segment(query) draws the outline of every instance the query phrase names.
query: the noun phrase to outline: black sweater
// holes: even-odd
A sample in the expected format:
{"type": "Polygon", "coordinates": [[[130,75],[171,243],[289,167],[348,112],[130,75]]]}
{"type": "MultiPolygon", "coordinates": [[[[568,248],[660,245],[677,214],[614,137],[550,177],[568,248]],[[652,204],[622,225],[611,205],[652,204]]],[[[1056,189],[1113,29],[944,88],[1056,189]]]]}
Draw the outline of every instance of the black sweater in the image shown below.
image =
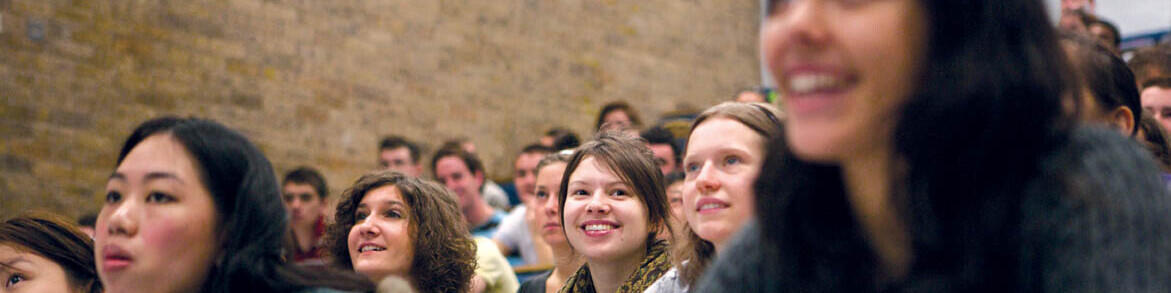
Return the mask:
{"type": "MultiPolygon", "coordinates": [[[[1079,129],[1072,134],[1068,143],[1042,160],[1040,175],[1030,181],[1022,195],[1016,285],[1002,286],[1021,291],[1056,292],[1171,292],[1171,198],[1159,178],[1153,159],[1135,144],[1115,134],[1095,129],[1079,129]]],[[[794,264],[783,259],[785,246],[770,242],[763,234],[761,225],[754,221],[742,230],[700,281],[696,292],[766,292],[825,291],[818,288],[856,287],[811,284],[792,273],[794,264]]],[[[881,287],[886,291],[925,292],[981,292],[981,285],[961,285],[949,281],[948,275],[913,266],[907,277],[881,287]]],[[[849,278],[840,278],[832,282],[854,282],[849,278]]],[[[849,263],[829,267],[849,268],[849,263]]]]}

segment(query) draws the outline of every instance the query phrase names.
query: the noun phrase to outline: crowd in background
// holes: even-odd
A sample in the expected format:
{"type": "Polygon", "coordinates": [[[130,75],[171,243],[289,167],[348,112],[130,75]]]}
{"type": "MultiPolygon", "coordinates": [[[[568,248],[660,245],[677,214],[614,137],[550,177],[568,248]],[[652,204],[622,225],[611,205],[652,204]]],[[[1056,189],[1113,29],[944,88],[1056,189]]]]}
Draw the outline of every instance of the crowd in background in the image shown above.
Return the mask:
{"type": "Polygon", "coordinates": [[[14,215],[0,223],[0,292],[687,292],[926,291],[1171,292],[1171,142],[1171,44],[1141,48],[1122,59],[1118,27],[1093,14],[1093,1],[1065,1],[1058,25],[1049,24],[1039,0],[967,1],[902,0],[858,2],[806,0],[768,2],[760,43],[764,63],[776,79],[777,88],[753,88],[729,95],[727,102],[650,123],[628,102],[616,101],[603,105],[588,135],[562,128],[538,129],[544,136],[509,154],[482,154],[471,139],[456,137],[429,151],[413,138],[387,134],[370,158],[379,168],[343,184],[345,192],[332,196],[324,175],[311,165],[278,174],[263,153],[244,135],[214,120],[165,116],[142,122],[125,140],[107,183],[102,210],[75,223],[51,214],[14,215]],[[481,157],[511,157],[513,164],[511,183],[489,180],[481,157]]]}

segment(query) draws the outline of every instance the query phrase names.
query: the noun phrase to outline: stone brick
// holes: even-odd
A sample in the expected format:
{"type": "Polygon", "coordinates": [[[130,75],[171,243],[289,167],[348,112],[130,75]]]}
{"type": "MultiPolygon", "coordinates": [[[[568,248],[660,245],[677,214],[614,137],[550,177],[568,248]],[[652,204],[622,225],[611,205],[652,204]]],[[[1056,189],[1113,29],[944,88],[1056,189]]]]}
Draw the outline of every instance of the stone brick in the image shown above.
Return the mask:
{"type": "Polygon", "coordinates": [[[635,106],[648,124],[682,104],[704,107],[728,98],[735,89],[759,83],[756,46],[758,13],[755,1],[711,2],[659,0],[629,1],[444,0],[438,1],[282,1],[260,0],[187,1],[0,0],[4,31],[0,35],[0,148],[0,214],[33,208],[52,209],[70,216],[98,208],[101,192],[121,142],[139,122],[163,115],[194,115],[215,119],[248,135],[280,170],[308,164],[323,170],[337,194],[373,166],[379,136],[399,133],[432,147],[451,137],[464,136],[477,143],[491,178],[508,182],[513,154],[549,127],[565,126],[589,138],[595,114],[603,103],[623,99],[635,106]],[[32,40],[27,33],[31,22],[43,29],[42,41],[32,40]]]}

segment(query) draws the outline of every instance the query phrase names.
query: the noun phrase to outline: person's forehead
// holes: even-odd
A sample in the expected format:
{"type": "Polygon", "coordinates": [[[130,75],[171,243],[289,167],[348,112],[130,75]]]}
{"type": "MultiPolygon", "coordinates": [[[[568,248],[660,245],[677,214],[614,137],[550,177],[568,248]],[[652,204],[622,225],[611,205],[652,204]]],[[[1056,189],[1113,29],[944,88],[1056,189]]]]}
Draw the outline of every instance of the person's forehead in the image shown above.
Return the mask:
{"type": "Polygon", "coordinates": [[[448,172],[455,173],[469,172],[471,170],[464,161],[460,157],[456,156],[446,156],[437,160],[436,167],[437,170],[443,170],[448,172]]]}

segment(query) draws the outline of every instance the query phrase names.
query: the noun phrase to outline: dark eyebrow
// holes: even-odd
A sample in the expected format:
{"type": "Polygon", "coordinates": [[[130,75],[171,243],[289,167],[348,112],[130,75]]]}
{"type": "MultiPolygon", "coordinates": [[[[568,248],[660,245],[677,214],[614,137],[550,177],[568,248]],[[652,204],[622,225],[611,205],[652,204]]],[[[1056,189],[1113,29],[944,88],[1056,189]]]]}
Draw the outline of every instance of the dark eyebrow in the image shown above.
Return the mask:
{"type": "Polygon", "coordinates": [[[1,262],[0,261],[0,265],[4,268],[14,268],[14,265],[18,263],[32,263],[29,261],[22,257],[17,257],[13,258],[7,259],[1,262]]]}
{"type": "Polygon", "coordinates": [[[116,180],[114,179],[125,181],[126,179],[125,175],[115,172],[109,176],[108,181],[111,180],[116,180]]]}
{"type": "Polygon", "coordinates": [[[176,175],[172,173],[164,172],[149,172],[145,177],[145,181],[157,180],[164,179],[170,179],[175,180],[181,183],[186,183],[176,175]]]}

